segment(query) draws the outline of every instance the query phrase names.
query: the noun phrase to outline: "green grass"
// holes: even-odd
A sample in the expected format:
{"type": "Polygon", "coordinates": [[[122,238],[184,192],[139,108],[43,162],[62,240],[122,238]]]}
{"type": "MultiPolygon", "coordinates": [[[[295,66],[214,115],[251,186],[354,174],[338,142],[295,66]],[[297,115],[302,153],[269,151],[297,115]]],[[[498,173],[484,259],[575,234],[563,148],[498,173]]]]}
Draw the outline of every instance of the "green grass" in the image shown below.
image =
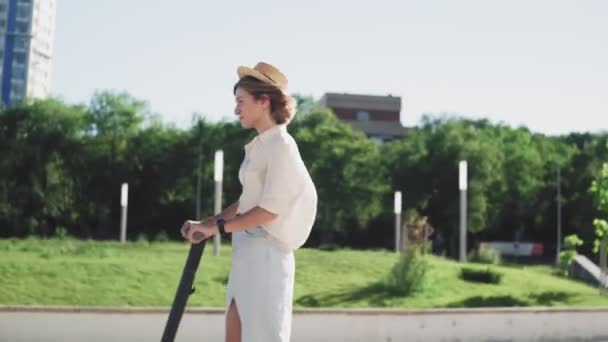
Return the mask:
{"type": "MultiPolygon", "coordinates": [[[[434,256],[427,256],[429,267],[423,289],[409,296],[399,296],[388,284],[389,273],[399,257],[393,253],[384,251],[356,251],[348,250],[326,251],[303,249],[296,252],[296,285],[294,297],[296,307],[343,307],[356,308],[379,307],[402,308],[539,306],[608,306],[608,296],[601,296],[598,289],[553,275],[551,268],[539,266],[527,267],[488,266],[504,275],[499,285],[467,282],[460,278],[461,264],[434,256]]],[[[95,306],[170,306],[183,269],[189,246],[185,243],[163,242],[156,243],[138,242],[129,243],[58,240],[27,239],[23,240],[0,240],[0,305],[72,305],[95,306]]],[[[189,298],[189,306],[223,307],[226,285],[230,264],[230,248],[224,244],[221,257],[213,257],[211,244],[206,249],[195,283],[197,291],[189,298]]],[[[471,268],[487,269],[488,265],[467,264],[471,268]]]]}

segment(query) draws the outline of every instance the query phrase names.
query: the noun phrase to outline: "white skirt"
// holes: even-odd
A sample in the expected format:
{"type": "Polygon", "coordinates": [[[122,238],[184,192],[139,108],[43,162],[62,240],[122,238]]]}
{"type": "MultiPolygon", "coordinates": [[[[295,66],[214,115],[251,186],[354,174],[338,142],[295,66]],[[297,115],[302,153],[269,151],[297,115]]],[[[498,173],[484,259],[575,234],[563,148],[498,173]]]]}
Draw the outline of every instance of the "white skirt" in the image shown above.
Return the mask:
{"type": "Polygon", "coordinates": [[[255,228],[249,230],[232,234],[232,246],[233,250],[232,263],[227,289],[227,295],[226,308],[228,309],[233,299],[236,303],[241,321],[242,342],[285,342],[290,341],[295,264],[293,252],[288,251],[262,228],[255,228]]]}

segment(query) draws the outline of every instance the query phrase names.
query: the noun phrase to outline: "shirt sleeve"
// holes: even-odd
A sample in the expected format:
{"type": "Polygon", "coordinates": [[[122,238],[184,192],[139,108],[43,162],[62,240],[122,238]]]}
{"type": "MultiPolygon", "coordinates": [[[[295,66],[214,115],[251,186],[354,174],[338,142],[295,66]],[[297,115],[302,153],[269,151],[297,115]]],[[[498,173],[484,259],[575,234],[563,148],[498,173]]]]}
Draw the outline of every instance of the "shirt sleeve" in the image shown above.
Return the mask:
{"type": "Polygon", "coordinates": [[[287,212],[299,194],[304,183],[302,177],[301,163],[298,152],[292,149],[293,147],[287,144],[277,144],[271,148],[267,156],[268,160],[262,193],[259,205],[262,208],[276,215],[281,215],[287,212]]]}

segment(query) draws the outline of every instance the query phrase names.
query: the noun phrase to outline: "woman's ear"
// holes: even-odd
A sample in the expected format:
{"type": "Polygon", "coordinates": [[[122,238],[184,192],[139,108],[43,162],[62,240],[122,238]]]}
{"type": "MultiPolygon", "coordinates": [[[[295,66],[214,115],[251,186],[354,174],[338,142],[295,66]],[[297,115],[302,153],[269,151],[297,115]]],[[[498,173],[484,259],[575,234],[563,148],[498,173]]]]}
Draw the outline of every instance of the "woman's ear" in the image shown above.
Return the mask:
{"type": "Polygon", "coordinates": [[[260,100],[262,104],[265,108],[271,109],[270,98],[268,95],[264,94],[260,96],[260,100]]]}

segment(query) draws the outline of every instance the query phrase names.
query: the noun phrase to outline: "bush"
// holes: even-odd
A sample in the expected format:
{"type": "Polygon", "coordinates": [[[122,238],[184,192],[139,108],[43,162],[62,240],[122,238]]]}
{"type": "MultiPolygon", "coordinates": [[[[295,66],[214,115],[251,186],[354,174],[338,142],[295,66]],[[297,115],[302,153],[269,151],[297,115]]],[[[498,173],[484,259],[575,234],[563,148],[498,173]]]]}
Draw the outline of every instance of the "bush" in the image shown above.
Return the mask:
{"type": "Polygon", "coordinates": [[[481,244],[479,248],[471,252],[468,257],[468,261],[487,264],[501,264],[501,259],[500,252],[494,248],[481,244]]]}
{"type": "Polygon", "coordinates": [[[422,287],[428,266],[428,264],[420,252],[418,248],[411,248],[401,255],[398,261],[393,268],[391,274],[389,281],[389,285],[397,295],[406,296],[418,290],[422,287]]]}
{"type": "Polygon", "coordinates": [[[53,237],[60,240],[65,240],[67,237],[68,239],[68,233],[66,228],[61,226],[57,226],[59,227],[56,227],[53,237]]]}
{"type": "Polygon", "coordinates": [[[139,233],[135,242],[136,245],[141,246],[149,246],[149,242],[147,237],[146,234],[142,233],[139,233]]]}
{"type": "Polygon", "coordinates": [[[157,242],[165,242],[169,241],[169,237],[165,230],[160,230],[154,237],[154,241],[157,242]]]}
{"type": "Polygon", "coordinates": [[[570,274],[571,266],[577,254],[577,252],[573,250],[565,250],[560,252],[559,257],[559,267],[560,271],[559,274],[563,276],[567,276],[570,274]]]}
{"type": "Polygon", "coordinates": [[[489,268],[483,270],[472,268],[462,268],[460,275],[461,279],[472,282],[476,282],[492,284],[498,284],[502,279],[502,274],[489,268]]]}
{"type": "Polygon", "coordinates": [[[576,249],[584,243],[576,234],[565,236],[564,241],[564,250],[560,251],[559,258],[559,264],[560,274],[564,276],[568,276],[571,272],[571,266],[577,254],[576,249]]]}

